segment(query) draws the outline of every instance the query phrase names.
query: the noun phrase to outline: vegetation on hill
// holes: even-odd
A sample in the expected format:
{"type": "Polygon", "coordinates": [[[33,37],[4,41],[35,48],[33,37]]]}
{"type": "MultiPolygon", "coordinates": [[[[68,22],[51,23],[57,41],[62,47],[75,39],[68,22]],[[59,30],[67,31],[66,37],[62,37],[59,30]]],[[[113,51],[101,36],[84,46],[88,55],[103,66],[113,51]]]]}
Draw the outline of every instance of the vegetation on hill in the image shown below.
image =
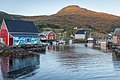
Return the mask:
{"type": "Polygon", "coordinates": [[[17,20],[21,19],[22,16],[18,15],[7,14],[7,13],[0,11],[0,27],[3,20],[4,19],[19,19],[17,20]]]}
{"type": "Polygon", "coordinates": [[[35,21],[36,24],[53,24],[57,25],[66,30],[67,30],[68,34],[72,34],[75,30],[74,31],[74,27],[77,27],[78,29],[82,28],[89,29],[95,33],[107,34],[108,33],[111,31],[114,31],[111,29],[115,29],[113,28],[120,26],[120,17],[118,16],[113,15],[99,12],[96,12],[82,8],[78,7],[80,6],[75,5],[72,5],[68,6],[62,9],[55,14],[48,16],[36,16],[30,17],[32,16],[28,17],[30,16],[26,17],[22,17],[25,19],[28,19],[34,21],[35,21]]]}
{"type": "Polygon", "coordinates": [[[68,35],[74,34],[77,31],[73,28],[77,27],[77,29],[81,29],[81,28],[85,29],[89,29],[92,32],[94,36],[98,34],[106,34],[114,30],[114,28],[119,27],[120,27],[120,17],[118,16],[113,15],[99,12],[97,12],[85,9],[86,8],[80,8],[79,6],[75,5],[71,5],[66,7],[65,7],[59,11],[55,14],[48,16],[45,15],[41,16],[25,16],[13,15],[7,14],[2,12],[2,14],[0,11],[0,20],[1,22],[2,18],[14,19],[18,19],[29,20],[34,21],[37,26],[37,27],[40,31],[44,28],[45,30],[45,27],[48,31],[49,29],[52,30],[63,29],[62,33],[63,32],[67,32],[68,35]]]}

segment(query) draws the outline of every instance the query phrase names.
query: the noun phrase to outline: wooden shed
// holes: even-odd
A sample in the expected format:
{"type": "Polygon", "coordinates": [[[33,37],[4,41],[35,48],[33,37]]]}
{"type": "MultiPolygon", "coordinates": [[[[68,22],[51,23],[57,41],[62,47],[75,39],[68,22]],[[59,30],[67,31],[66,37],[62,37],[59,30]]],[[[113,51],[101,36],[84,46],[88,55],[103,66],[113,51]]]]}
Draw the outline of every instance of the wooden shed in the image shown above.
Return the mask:
{"type": "Polygon", "coordinates": [[[113,43],[118,44],[120,44],[120,28],[116,28],[113,34],[113,43]]]}
{"type": "Polygon", "coordinates": [[[9,46],[14,45],[29,44],[34,44],[39,43],[40,39],[39,35],[38,37],[39,32],[35,25],[32,21],[28,21],[16,20],[8,20],[4,19],[2,23],[1,30],[0,34],[2,35],[0,36],[3,40],[3,42],[4,44],[9,46]]]}
{"type": "Polygon", "coordinates": [[[56,34],[52,31],[46,31],[41,33],[40,32],[41,39],[44,40],[49,40],[47,41],[51,40],[55,41],[56,39],[56,34]]]}

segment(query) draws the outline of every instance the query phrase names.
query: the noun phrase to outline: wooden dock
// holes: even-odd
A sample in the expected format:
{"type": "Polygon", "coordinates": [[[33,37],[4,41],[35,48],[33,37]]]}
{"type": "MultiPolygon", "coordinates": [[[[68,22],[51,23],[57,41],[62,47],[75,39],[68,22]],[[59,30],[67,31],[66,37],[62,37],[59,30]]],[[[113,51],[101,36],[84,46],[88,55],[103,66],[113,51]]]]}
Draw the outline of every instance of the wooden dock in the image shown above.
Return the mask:
{"type": "Polygon", "coordinates": [[[16,47],[18,47],[29,51],[38,52],[42,52],[46,50],[46,46],[45,45],[41,45],[37,44],[32,45],[28,44],[30,45],[21,45],[16,47]]]}

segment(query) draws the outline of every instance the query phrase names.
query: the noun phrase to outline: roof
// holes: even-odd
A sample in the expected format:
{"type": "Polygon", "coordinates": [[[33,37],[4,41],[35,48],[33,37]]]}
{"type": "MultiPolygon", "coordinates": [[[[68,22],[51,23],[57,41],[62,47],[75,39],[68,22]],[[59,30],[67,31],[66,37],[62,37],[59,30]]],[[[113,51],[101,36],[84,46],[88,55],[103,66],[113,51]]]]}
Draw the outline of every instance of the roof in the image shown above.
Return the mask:
{"type": "Polygon", "coordinates": [[[115,36],[120,36],[120,28],[116,28],[113,34],[115,36]]]}
{"type": "Polygon", "coordinates": [[[23,35],[34,36],[38,36],[38,33],[31,33],[19,32],[10,32],[10,34],[14,36],[18,35],[22,35],[23,37],[23,35]]]}
{"type": "Polygon", "coordinates": [[[32,21],[28,21],[16,20],[6,20],[5,18],[4,22],[5,20],[6,26],[7,28],[10,33],[14,32],[15,34],[15,32],[19,33],[23,32],[21,33],[39,33],[39,32],[35,25],[32,21]]]}
{"type": "Polygon", "coordinates": [[[43,34],[47,35],[52,32],[55,33],[52,31],[45,31],[40,34],[43,34]]]}
{"type": "Polygon", "coordinates": [[[74,34],[85,34],[87,30],[79,30],[74,34]]]}
{"type": "Polygon", "coordinates": [[[95,40],[91,37],[86,40],[90,41],[95,40]]]}

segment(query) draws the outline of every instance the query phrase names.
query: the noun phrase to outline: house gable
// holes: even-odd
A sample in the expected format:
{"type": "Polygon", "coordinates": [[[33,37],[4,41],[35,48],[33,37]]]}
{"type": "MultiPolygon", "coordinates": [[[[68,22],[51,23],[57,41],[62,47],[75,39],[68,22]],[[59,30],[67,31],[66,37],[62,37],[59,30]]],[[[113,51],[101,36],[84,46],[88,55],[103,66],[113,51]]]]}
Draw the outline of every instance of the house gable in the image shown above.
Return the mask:
{"type": "Polygon", "coordinates": [[[56,34],[52,31],[47,31],[40,33],[46,35],[47,40],[56,40],[56,34]]]}
{"type": "Polygon", "coordinates": [[[9,34],[5,21],[3,20],[1,27],[1,38],[3,38],[3,40],[4,44],[9,45],[9,34]]]}
{"type": "Polygon", "coordinates": [[[54,32],[50,32],[48,35],[48,40],[55,40],[56,38],[56,34],[54,32]]]}

